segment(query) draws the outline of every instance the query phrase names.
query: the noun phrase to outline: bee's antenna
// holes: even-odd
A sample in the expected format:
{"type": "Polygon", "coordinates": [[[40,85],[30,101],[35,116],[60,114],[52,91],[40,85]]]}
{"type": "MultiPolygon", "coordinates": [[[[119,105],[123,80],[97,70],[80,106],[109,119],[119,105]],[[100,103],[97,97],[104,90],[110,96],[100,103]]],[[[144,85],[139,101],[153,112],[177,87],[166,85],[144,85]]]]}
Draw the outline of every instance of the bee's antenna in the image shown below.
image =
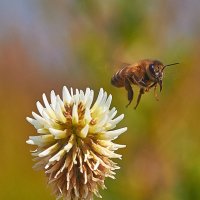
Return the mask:
{"type": "Polygon", "coordinates": [[[168,66],[180,64],[181,63],[174,63],[166,65],[165,66],[165,67],[168,66]]]}
{"type": "Polygon", "coordinates": [[[170,64],[164,65],[164,69],[163,67],[162,71],[168,66],[180,64],[181,63],[174,63],[170,64]]]}

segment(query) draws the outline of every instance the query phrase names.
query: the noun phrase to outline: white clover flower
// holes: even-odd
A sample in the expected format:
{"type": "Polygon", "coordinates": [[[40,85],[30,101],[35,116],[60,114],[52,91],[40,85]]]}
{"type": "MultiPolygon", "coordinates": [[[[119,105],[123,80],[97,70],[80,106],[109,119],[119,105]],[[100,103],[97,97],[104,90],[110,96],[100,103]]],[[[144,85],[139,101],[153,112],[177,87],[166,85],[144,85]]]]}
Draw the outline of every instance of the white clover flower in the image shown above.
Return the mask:
{"type": "Polygon", "coordinates": [[[121,155],[114,153],[114,151],[125,146],[113,143],[112,140],[116,139],[118,136],[128,129],[124,128],[113,130],[120,121],[124,118],[123,114],[115,118],[117,112],[116,108],[110,108],[112,97],[111,95],[107,96],[107,93],[100,89],[96,102],[92,105],[94,95],[94,91],[87,88],[85,92],[76,89],[75,94],[72,88],[70,93],[67,87],[63,87],[62,99],[52,91],[50,97],[51,101],[49,103],[45,94],[43,96],[44,106],[39,102],[36,103],[40,115],[39,115],[32,111],[33,118],[27,117],[27,121],[33,125],[37,130],[38,136],[30,136],[27,142],[29,144],[38,146],[37,148],[32,154],[35,158],[36,163],[33,168],[46,171],[44,172],[48,178],[48,183],[52,186],[54,194],[59,198],[63,197],[66,200],[93,200],[93,194],[99,197],[101,197],[98,191],[100,188],[105,189],[104,181],[106,177],[114,178],[115,173],[114,170],[120,168],[110,159],[115,158],[121,158],[121,155]]]}

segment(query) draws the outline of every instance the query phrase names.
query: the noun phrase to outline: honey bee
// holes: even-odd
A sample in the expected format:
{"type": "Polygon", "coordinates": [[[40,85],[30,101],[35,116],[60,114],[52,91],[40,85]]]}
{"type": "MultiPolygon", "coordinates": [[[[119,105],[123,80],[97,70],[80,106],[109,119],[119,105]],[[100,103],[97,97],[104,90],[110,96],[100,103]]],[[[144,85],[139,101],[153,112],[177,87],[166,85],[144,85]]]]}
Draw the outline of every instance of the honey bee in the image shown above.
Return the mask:
{"type": "Polygon", "coordinates": [[[180,63],[174,63],[166,65],[165,65],[161,62],[157,60],[145,59],[133,64],[128,64],[124,63],[121,69],[114,74],[111,80],[111,84],[115,86],[116,87],[123,87],[127,90],[129,103],[125,106],[127,107],[130,105],[133,99],[134,93],[131,84],[137,85],[140,88],[139,93],[136,104],[134,108],[136,109],[140,102],[141,98],[144,93],[149,91],[150,89],[154,87],[154,95],[157,100],[158,100],[156,91],[157,85],[159,85],[160,91],[161,93],[162,89],[163,73],[165,68],[168,66],[179,64],[180,63]]]}

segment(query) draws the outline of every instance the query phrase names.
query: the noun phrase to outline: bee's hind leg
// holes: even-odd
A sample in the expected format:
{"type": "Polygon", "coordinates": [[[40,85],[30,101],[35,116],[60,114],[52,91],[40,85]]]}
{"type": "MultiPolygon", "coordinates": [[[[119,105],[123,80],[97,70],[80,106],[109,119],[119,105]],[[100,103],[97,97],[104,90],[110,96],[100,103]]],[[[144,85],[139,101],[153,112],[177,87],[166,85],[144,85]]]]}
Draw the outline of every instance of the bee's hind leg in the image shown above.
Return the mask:
{"type": "Polygon", "coordinates": [[[126,89],[128,93],[128,97],[129,103],[125,106],[128,107],[130,105],[133,99],[134,93],[132,88],[130,84],[130,82],[126,77],[125,82],[125,89],[126,89]]]}
{"type": "Polygon", "coordinates": [[[141,97],[144,93],[144,88],[141,88],[139,92],[139,94],[137,100],[136,106],[133,108],[136,109],[140,102],[141,98],[141,97]]]}

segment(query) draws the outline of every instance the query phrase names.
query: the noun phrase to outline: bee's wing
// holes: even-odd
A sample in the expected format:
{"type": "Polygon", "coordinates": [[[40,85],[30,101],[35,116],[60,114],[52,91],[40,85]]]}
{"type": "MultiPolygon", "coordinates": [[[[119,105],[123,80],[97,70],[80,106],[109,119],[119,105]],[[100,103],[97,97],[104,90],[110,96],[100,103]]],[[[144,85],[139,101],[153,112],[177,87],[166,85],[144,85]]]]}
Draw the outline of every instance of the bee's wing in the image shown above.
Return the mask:
{"type": "Polygon", "coordinates": [[[119,70],[123,68],[131,65],[131,64],[123,62],[118,62],[114,64],[114,69],[119,70]]]}
{"type": "Polygon", "coordinates": [[[140,64],[142,63],[133,63],[135,64],[131,65],[131,70],[129,71],[129,75],[132,76],[136,77],[138,79],[136,80],[141,80],[143,77],[145,73],[145,71],[146,71],[144,66],[142,65],[140,64]]]}
{"type": "Polygon", "coordinates": [[[122,63],[119,65],[121,69],[122,68],[132,65],[131,64],[127,63],[122,63]]]}

